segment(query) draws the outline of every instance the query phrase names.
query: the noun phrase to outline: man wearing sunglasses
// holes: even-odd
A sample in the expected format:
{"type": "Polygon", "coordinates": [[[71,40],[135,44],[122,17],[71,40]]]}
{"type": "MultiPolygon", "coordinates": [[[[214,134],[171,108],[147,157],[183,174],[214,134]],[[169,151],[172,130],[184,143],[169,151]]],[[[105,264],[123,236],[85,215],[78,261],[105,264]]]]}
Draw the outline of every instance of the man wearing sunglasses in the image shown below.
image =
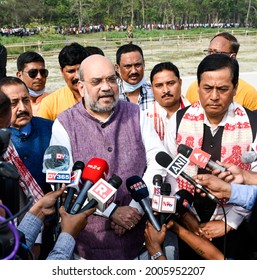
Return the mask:
{"type": "Polygon", "coordinates": [[[21,79],[25,83],[28,88],[30,96],[30,100],[32,107],[32,111],[34,116],[38,116],[38,112],[42,99],[48,95],[45,91],[45,87],[48,75],[48,71],[45,67],[45,63],[44,59],[41,55],[36,52],[32,52],[28,51],[23,53],[18,57],[17,62],[17,77],[21,79]]]}
{"type": "MultiPolygon", "coordinates": [[[[214,54],[224,54],[229,56],[234,59],[236,59],[237,55],[240,45],[236,38],[231,34],[227,32],[222,32],[213,37],[210,42],[208,49],[203,51],[207,55],[214,54]]],[[[239,104],[250,110],[257,110],[257,90],[251,85],[245,81],[239,78],[239,80],[237,91],[234,100],[239,104]]],[[[189,87],[186,93],[186,97],[190,102],[192,104],[199,100],[198,89],[198,85],[196,80],[189,87]]]]}
{"type": "Polygon", "coordinates": [[[77,43],[73,43],[66,46],[61,50],[58,57],[60,66],[60,70],[65,81],[67,84],[49,95],[42,101],[39,112],[39,116],[51,120],[55,120],[59,114],[74,105],[82,99],[77,87],[78,77],[78,70],[81,63],[86,57],[90,55],[89,51],[81,45],[77,43]]]}

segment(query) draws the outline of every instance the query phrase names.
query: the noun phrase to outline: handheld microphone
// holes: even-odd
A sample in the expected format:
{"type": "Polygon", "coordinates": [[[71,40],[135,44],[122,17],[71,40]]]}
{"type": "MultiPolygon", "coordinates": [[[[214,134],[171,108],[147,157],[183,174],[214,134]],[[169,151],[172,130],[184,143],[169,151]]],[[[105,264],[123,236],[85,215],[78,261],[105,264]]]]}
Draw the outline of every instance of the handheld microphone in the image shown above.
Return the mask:
{"type": "Polygon", "coordinates": [[[202,150],[197,148],[193,149],[184,144],[180,144],[178,147],[177,151],[181,154],[188,158],[189,158],[190,162],[194,163],[196,165],[201,168],[206,168],[206,166],[212,170],[217,169],[218,169],[222,172],[226,171],[226,168],[223,167],[217,164],[217,163],[210,159],[211,155],[202,150]]]}
{"type": "Polygon", "coordinates": [[[66,186],[67,190],[66,199],[65,197],[64,207],[67,213],[68,212],[69,214],[70,209],[71,209],[73,197],[75,193],[79,193],[80,179],[81,179],[82,171],[84,170],[85,164],[81,161],[76,161],[74,164],[72,169],[71,180],[70,184],[66,186]]]}
{"type": "Polygon", "coordinates": [[[126,180],[126,184],[128,191],[133,199],[137,202],[138,202],[145,212],[148,217],[149,220],[158,232],[159,231],[161,230],[161,227],[157,219],[154,215],[150,205],[149,193],[146,185],[142,179],[138,176],[132,176],[126,180]]]}
{"type": "Polygon", "coordinates": [[[70,159],[69,153],[67,148],[63,146],[57,145],[52,145],[54,146],[49,146],[46,150],[44,154],[43,161],[43,172],[46,172],[46,182],[51,183],[49,184],[54,184],[56,190],[60,188],[60,184],[63,183],[70,183],[70,173],[69,169],[70,159]]]}
{"type": "Polygon", "coordinates": [[[113,175],[107,182],[103,179],[102,178],[97,181],[89,190],[87,195],[89,202],[79,211],[82,212],[91,208],[96,207],[102,212],[104,212],[115,199],[117,190],[121,185],[122,184],[122,180],[119,176],[115,175],[113,175]]]}
{"type": "Polygon", "coordinates": [[[174,219],[174,220],[178,221],[179,218],[189,210],[194,200],[194,199],[193,195],[189,192],[183,189],[181,190],[180,190],[174,195],[176,198],[176,209],[175,213],[168,215],[165,221],[166,225],[168,223],[170,219],[174,219]]]}
{"type": "Polygon", "coordinates": [[[84,182],[83,186],[74,203],[70,211],[70,214],[77,214],[81,209],[83,205],[87,198],[88,190],[101,178],[105,178],[105,177],[108,173],[109,169],[108,165],[106,161],[100,158],[92,158],[87,164],[84,169],[82,175],[82,181],[84,182]]]}
{"type": "Polygon", "coordinates": [[[154,190],[153,194],[155,195],[159,195],[160,193],[160,189],[163,182],[163,178],[160,174],[156,174],[155,176],[154,174],[153,180],[154,190]]]}
{"type": "Polygon", "coordinates": [[[170,213],[174,213],[175,211],[176,203],[176,199],[174,196],[170,196],[171,190],[171,185],[168,183],[164,183],[161,185],[160,194],[161,195],[154,195],[152,199],[152,209],[157,212],[159,212],[162,214],[158,215],[159,221],[161,225],[165,223],[166,219],[169,214],[170,213]]]}
{"type": "MultiPolygon", "coordinates": [[[[171,165],[172,161],[173,161],[169,154],[165,153],[167,152],[160,151],[162,152],[157,153],[155,158],[158,164],[165,168],[167,172],[173,176],[174,178],[174,172],[171,165]]],[[[220,201],[212,194],[205,188],[199,184],[192,178],[184,172],[182,170],[179,175],[181,176],[194,186],[194,187],[199,189],[205,193],[209,199],[210,199],[216,202],[214,203],[220,204],[220,201]]]]}
{"type": "Polygon", "coordinates": [[[252,163],[252,162],[256,161],[257,157],[257,155],[255,151],[248,151],[250,152],[246,152],[242,155],[241,160],[243,163],[248,164],[252,163]]]}
{"type": "MultiPolygon", "coordinates": [[[[47,148],[44,154],[43,161],[43,172],[46,172],[46,182],[54,185],[54,191],[60,189],[62,183],[70,183],[70,173],[69,169],[70,159],[69,153],[67,148],[63,146],[59,145],[52,145],[47,148]]],[[[62,198],[58,197],[55,204],[56,212],[56,224],[54,236],[56,241],[59,233],[59,209],[61,205],[61,199],[62,198]]]]}

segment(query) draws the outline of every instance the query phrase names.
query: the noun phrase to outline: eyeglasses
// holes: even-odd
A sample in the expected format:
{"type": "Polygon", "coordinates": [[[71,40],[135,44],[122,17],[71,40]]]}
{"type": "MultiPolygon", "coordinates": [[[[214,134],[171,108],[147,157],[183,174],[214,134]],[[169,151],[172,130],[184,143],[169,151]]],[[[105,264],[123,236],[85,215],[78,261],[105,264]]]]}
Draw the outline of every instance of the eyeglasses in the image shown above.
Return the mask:
{"type": "Polygon", "coordinates": [[[40,74],[43,78],[47,78],[47,77],[49,73],[50,72],[46,69],[30,69],[30,70],[26,72],[27,71],[22,71],[28,74],[30,78],[36,78],[39,72],[40,74]]]}
{"type": "Polygon", "coordinates": [[[207,50],[203,50],[203,52],[205,55],[216,54],[223,54],[231,56],[232,52],[220,52],[215,50],[209,49],[207,50]]]}
{"type": "Polygon", "coordinates": [[[105,80],[107,84],[111,86],[117,85],[117,78],[115,74],[114,76],[112,76],[105,78],[93,78],[89,81],[85,81],[85,80],[81,82],[86,82],[90,84],[94,87],[101,87],[105,80]]]}

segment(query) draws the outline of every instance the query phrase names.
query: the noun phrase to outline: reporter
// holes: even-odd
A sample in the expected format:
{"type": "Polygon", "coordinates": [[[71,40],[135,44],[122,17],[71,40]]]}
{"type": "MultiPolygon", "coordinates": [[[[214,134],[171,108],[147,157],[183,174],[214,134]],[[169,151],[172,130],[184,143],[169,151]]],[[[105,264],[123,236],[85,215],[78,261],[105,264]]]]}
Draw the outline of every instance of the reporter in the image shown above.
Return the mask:
{"type": "MultiPolygon", "coordinates": [[[[66,212],[63,206],[59,209],[61,220],[61,227],[62,231],[59,236],[52,251],[51,251],[46,259],[49,260],[67,260],[71,259],[75,245],[75,241],[74,239],[77,235],[86,225],[88,216],[92,214],[96,209],[94,208],[81,213],[75,215],[71,215],[66,212]]],[[[53,192],[48,193],[34,205],[31,208],[26,214],[21,222],[18,227],[19,230],[24,233],[26,240],[26,244],[30,249],[33,245],[46,217],[54,214],[55,210],[55,203],[58,197],[62,195],[66,187],[64,186],[58,190],[53,192]]]]}

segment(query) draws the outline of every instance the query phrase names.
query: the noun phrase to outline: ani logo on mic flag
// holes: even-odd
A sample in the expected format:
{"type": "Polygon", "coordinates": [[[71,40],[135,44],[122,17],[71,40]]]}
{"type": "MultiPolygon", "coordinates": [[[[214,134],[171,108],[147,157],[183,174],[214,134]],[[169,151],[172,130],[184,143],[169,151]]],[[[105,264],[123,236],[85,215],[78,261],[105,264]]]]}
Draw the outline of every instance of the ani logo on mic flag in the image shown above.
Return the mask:
{"type": "Polygon", "coordinates": [[[177,178],[187,165],[189,163],[189,159],[182,155],[183,154],[178,154],[170,164],[167,168],[170,172],[170,173],[173,177],[177,178]]]}

